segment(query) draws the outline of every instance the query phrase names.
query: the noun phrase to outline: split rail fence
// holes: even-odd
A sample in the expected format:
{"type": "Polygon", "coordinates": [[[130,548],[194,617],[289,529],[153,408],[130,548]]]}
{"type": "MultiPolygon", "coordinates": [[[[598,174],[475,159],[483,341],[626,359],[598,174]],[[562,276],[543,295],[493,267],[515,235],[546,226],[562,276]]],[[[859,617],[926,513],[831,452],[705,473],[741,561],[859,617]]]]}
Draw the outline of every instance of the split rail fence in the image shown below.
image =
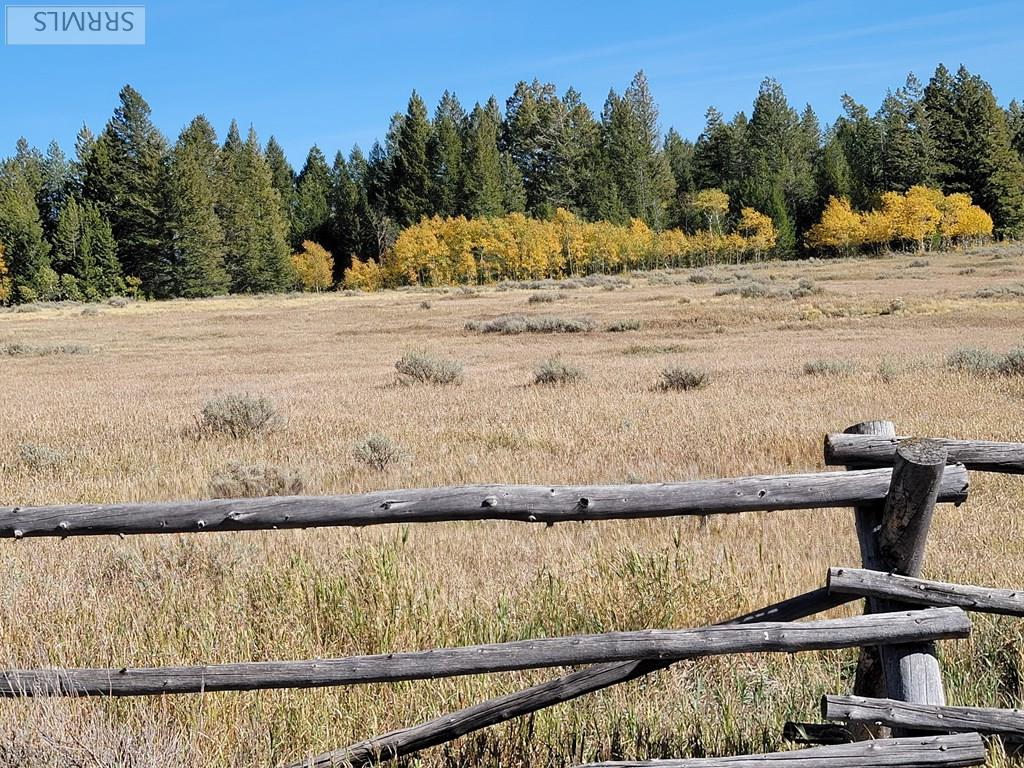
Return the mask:
{"type": "Polygon", "coordinates": [[[0,669],[0,696],[131,696],[366,684],[529,669],[585,666],[535,686],[295,763],[292,767],[371,766],[445,743],[460,736],[662,670],[681,660],[733,653],[782,653],[843,648],[861,648],[853,696],[829,695],[822,700],[823,723],[786,723],[783,732],[787,739],[816,746],[779,753],[715,758],[605,762],[591,766],[658,766],[662,768],[746,768],[766,762],[797,763],[803,768],[899,766],[922,768],[979,765],[987,759],[983,735],[1024,743],[1024,714],[1015,710],[947,706],[935,642],[969,636],[968,610],[1024,617],[1024,592],[930,581],[921,578],[927,535],[937,503],[961,504],[968,498],[968,470],[1024,474],[1024,444],[961,440],[900,438],[890,421],[864,422],[825,439],[825,464],[846,467],[841,471],[623,486],[467,486],[323,497],[284,497],[155,503],[0,508],[0,537],[15,538],[203,532],[481,520],[551,523],[844,507],[853,507],[863,567],[830,567],[823,587],[712,626],[687,629],[650,629],[342,658],[145,668],[0,669]],[[855,617],[798,621],[861,598],[866,612],[855,617]]]}

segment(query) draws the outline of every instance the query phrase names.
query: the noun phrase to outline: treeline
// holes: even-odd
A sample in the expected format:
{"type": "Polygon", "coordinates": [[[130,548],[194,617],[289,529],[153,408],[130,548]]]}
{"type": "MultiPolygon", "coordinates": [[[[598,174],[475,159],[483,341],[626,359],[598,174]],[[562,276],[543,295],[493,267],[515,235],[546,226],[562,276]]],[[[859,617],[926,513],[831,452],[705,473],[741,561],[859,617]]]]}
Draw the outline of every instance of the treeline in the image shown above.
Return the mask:
{"type": "MultiPolygon", "coordinates": [[[[1024,231],[1024,113],[1016,101],[1000,108],[987,82],[963,68],[954,75],[941,65],[925,86],[911,76],[903,87],[887,94],[876,114],[844,95],[844,115],[823,130],[810,105],[798,113],[773,79],[763,81],[749,117],[741,112],[729,120],[713,108],[707,111],[705,129],[694,142],[659,128],[657,107],[641,72],[621,94],[612,91],[596,116],[572,87],[560,95],[553,84],[519,82],[503,109],[495,98],[466,110],[452,93],[445,93],[433,113],[414,91],[404,113],[394,115],[385,138],[364,155],[358,147],[329,161],[313,146],[297,174],[273,137],[264,146],[251,128],[244,139],[233,122],[223,143],[204,116],[191,121],[172,145],[153,125],[148,104],[128,85],[120,93],[120,104],[101,134],[81,131],[71,159],[54,143],[44,153],[20,141],[13,156],[0,163],[0,243],[5,248],[10,299],[98,297],[124,291],[159,297],[284,290],[309,282],[310,249],[298,260],[290,256],[309,241],[334,255],[330,281],[340,281],[353,258],[385,265],[401,232],[425,218],[480,220],[517,214],[550,222],[561,208],[583,222],[602,222],[628,229],[636,219],[655,234],[674,229],[690,237],[707,230],[706,214],[695,201],[708,190],[720,190],[728,202],[717,231],[734,231],[746,207],[770,216],[775,234],[774,256],[791,257],[816,246],[809,234],[832,198],[849,200],[855,212],[880,208],[883,192],[903,193],[917,185],[965,195],[992,215],[996,237],[1019,237],[1024,231]]],[[[324,284],[322,258],[315,265],[315,287],[324,284]]]]}

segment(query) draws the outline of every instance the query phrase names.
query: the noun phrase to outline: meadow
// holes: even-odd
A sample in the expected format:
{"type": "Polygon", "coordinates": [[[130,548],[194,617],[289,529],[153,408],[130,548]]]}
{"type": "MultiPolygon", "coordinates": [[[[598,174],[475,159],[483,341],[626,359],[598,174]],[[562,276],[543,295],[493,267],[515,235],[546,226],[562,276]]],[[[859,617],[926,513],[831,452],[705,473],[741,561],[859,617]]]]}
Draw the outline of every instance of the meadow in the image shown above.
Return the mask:
{"type": "MultiPolygon", "coordinates": [[[[955,349],[975,348],[1003,356],[1024,343],[1024,248],[994,246],[967,252],[737,265],[523,285],[80,305],[33,305],[0,313],[0,505],[202,498],[256,489],[321,494],[468,483],[619,483],[820,470],[822,434],[870,418],[892,418],[902,434],[1023,441],[1024,374],[978,352],[947,363],[955,349]],[[238,438],[197,428],[204,403],[233,393],[267,398],[276,413],[271,428],[238,438]],[[397,383],[395,362],[411,351],[462,363],[461,384],[397,383]],[[671,368],[702,374],[690,389],[661,386],[671,368]],[[544,362],[556,367],[565,383],[534,383],[544,362]]],[[[480,522],[352,529],[0,542],[0,664],[7,666],[137,666],[350,655],[617,629],[695,626],[715,622],[820,585],[828,566],[859,564],[852,514],[848,509],[719,517],[538,526],[480,522]]],[[[270,767],[406,725],[554,676],[544,671],[354,688],[209,694],[122,700],[21,700],[0,702],[0,766],[270,767]]],[[[423,768],[565,766],[592,759],[725,754],[779,749],[785,719],[816,720],[819,695],[850,690],[856,655],[846,651],[783,656],[736,656],[700,660],[470,736],[405,763],[423,768]]],[[[973,473],[969,502],[936,511],[924,576],[993,586],[1024,587],[1024,486],[1020,478],[973,473]]],[[[950,703],[1008,707],[1024,705],[1024,634],[1018,621],[976,615],[972,639],[942,644],[950,703]]]]}

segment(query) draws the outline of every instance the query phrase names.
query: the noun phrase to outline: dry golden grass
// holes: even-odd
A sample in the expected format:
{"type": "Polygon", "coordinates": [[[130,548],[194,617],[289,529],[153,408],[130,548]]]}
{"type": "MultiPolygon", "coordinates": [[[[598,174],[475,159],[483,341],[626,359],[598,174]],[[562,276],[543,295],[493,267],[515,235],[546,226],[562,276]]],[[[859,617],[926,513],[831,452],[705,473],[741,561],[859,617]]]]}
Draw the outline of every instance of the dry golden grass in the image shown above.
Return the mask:
{"type": "MultiPolygon", "coordinates": [[[[310,494],[477,482],[562,483],[649,481],[822,469],[821,436],[863,419],[892,417],[902,433],[1024,440],[1022,379],[972,376],[943,369],[944,354],[961,345],[1005,351],[1023,342],[1024,306],[1012,293],[1024,283],[1024,254],[1017,248],[931,256],[927,267],[910,267],[913,258],[772,264],[708,270],[717,280],[762,281],[790,291],[805,277],[825,291],[799,298],[714,296],[723,283],[688,283],[686,272],[633,276],[630,288],[564,290],[557,302],[530,306],[531,290],[411,291],[374,295],[242,298],[100,307],[98,314],[71,307],[0,314],[0,346],[18,343],[45,350],[80,344],[85,353],[0,356],[0,504],[172,499],[207,496],[212,478],[231,462],[278,467],[302,477],[310,494]],[[274,430],[245,439],[196,434],[195,419],[207,398],[233,393],[270,397],[283,419],[274,430]],[[597,329],[588,333],[500,335],[465,331],[465,323],[509,313],[591,317],[597,329]],[[394,362],[410,349],[459,360],[465,366],[462,386],[396,385],[394,362]],[[538,362],[556,356],[587,369],[586,380],[556,388],[532,385],[538,362]],[[379,471],[352,458],[355,444],[377,433],[401,448],[402,460],[379,471]],[[675,364],[709,372],[709,386],[691,391],[661,391],[660,371],[675,364]],[[804,376],[804,363],[821,359],[851,360],[852,373],[804,376]],[[53,449],[55,460],[26,461],[22,444],[53,449]],[[620,320],[640,330],[605,331],[620,320]]],[[[828,565],[856,564],[857,549],[849,510],[729,516],[702,528],[691,519],[542,526],[481,523],[359,529],[3,542],[0,600],[0,665],[132,666],[349,655],[601,630],[707,624],[819,585],[828,565]]],[[[405,725],[553,676],[550,671],[346,689],[228,693],[128,700],[11,701],[0,704],[2,765],[269,766],[405,725]]],[[[593,758],[715,754],[778,748],[784,719],[814,719],[820,694],[850,690],[854,653],[699,660],[425,753],[419,766],[559,766],[593,758]]],[[[1019,478],[974,475],[969,503],[937,513],[925,571],[932,577],[1019,588],[1024,580],[1024,496],[1019,478]]],[[[983,617],[972,640],[946,644],[946,677],[954,703],[1020,706],[1024,655],[1020,624],[983,617]]]]}

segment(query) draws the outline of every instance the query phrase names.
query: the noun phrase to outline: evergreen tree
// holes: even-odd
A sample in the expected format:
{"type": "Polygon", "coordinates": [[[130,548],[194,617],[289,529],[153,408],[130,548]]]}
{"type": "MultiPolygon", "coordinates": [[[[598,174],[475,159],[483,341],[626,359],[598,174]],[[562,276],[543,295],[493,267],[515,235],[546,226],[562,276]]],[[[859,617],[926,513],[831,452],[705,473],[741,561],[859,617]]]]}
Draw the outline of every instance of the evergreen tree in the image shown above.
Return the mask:
{"type": "Polygon", "coordinates": [[[818,167],[818,208],[823,211],[831,197],[850,199],[851,194],[851,171],[842,144],[837,139],[833,133],[827,138],[818,167]]]}
{"type": "Polygon", "coordinates": [[[294,170],[288,161],[282,148],[274,136],[270,136],[267,142],[265,150],[265,157],[271,169],[273,185],[278,192],[281,203],[282,216],[285,221],[291,223],[293,219],[296,194],[296,176],[294,170]]]}
{"type": "Polygon", "coordinates": [[[467,117],[455,94],[445,91],[436,109],[427,150],[428,164],[432,190],[431,194],[437,213],[442,216],[449,217],[462,213],[462,202],[464,198],[463,139],[467,117]]]}
{"type": "Polygon", "coordinates": [[[669,222],[672,227],[685,227],[688,212],[686,204],[689,195],[696,191],[693,178],[694,146],[691,142],[683,139],[674,128],[668,131],[664,143],[664,153],[676,185],[676,192],[675,197],[670,206],[669,222]]]}
{"type": "Polygon", "coordinates": [[[501,205],[504,213],[525,212],[527,204],[527,197],[522,175],[517,165],[509,153],[502,152],[499,159],[499,168],[501,187],[501,205]]]}
{"type": "Polygon", "coordinates": [[[1010,102],[1007,112],[1008,127],[1010,132],[1011,144],[1024,161],[1024,109],[1018,101],[1015,99],[1010,102]]]}
{"type": "Polygon", "coordinates": [[[325,157],[320,149],[314,145],[310,150],[304,165],[298,176],[293,218],[291,224],[291,246],[296,251],[307,240],[326,245],[330,236],[329,225],[330,211],[331,175],[325,157]]]}
{"type": "Polygon", "coordinates": [[[172,290],[171,264],[165,239],[166,203],[166,141],[151,122],[149,106],[137,91],[127,84],[119,93],[120,103],[87,161],[86,196],[98,204],[102,214],[110,221],[118,246],[118,254],[125,273],[140,278],[144,291],[158,297],[169,296],[172,290]]]}
{"type": "Polygon", "coordinates": [[[879,125],[880,141],[880,183],[883,190],[903,192],[915,185],[928,185],[934,183],[932,169],[933,154],[927,124],[927,119],[922,101],[920,84],[914,76],[909,75],[905,86],[892,93],[887,93],[875,118],[879,125]]]}
{"type": "Polygon", "coordinates": [[[844,113],[837,121],[834,128],[836,140],[841,144],[850,172],[850,195],[853,206],[865,210],[873,209],[879,195],[884,191],[882,183],[882,151],[880,130],[877,122],[871,119],[866,108],[855,101],[845,93],[842,98],[844,113]]]}
{"type": "Polygon", "coordinates": [[[41,165],[42,181],[37,200],[47,236],[51,239],[61,210],[74,191],[72,166],[56,141],[51,141],[41,165]]]}
{"type": "Polygon", "coordinates": [[[39,180],[31,177],[31,170],[21,162],[22,158],[16,157],[0,163],[0,243],[3,247],[8,271],[15,288],[17,298],[21,300],[33,300],[37,298],[51,298],[48,294],[54,278],[50,265],[50,246],[45,237],[43,224],[37,202],[39,180]]]}
{"type": "Polygon", "coordinates": [[[432,181],[427,156],[428,143],[432,132],[425,103],[414,90],[409,100],[406,113],[398,123],[391,168],[391,187],[393,194],[393,210],[397,223],[404,227],[418,222],[422,216],[431,216],[435,211],[431,198],[432,181]]]}
{"type": "Polygon", "coordinates": [[[226,293],[230,284],[225,264],[224,232],[217,213],[220,160],[215,131],[204,116],[197,116],[182,133],[171,153],[169,176],[170,204],[169,224],[171,257],[174,266],[173,287],[174,295],[192,298],[226,293]]]}
{"type": "Polygon", "coordinates": [[[82,298],[94,300],[120,294],[125,289],[116,252],[116,245],[109,222],[103,217],[95,203],[87,201],[81,204],[72,196],[61,210],[55,230],[55,241],[53,255],[53,265],[60,273],[74,277],[82,298]]]}
{"type": "Polygon", "coordinates": [[[731,123],[726,123],[721,113],[713,107],[709,107],[705,115],[705,128],[696,141],[694,148],[693,169],[694,185],[695,189],[721,189],[732,197],[737,197],[743,177],[743,157],[746,138],[747,120],[744,113],[737,114],[731,123]]]}
{"type": "Polygon", "coordinates": [[[372,243],[372,224],[366,203],[365,191],[361,189],[359,177],[365,162],[357,146],[352,152],[350,161],[347,162],[340,151],[336,155],[331,173],[331,192],[330,196],[331,214],[329,239],[333,246],[334,262],[334,282],[340,282],[353,256],[376,257],[377,253],[372,243]]]}
{"type": "Polygon", "coordinates": [[[287,238],[287,225],[282,216],[280,196],[274,186],[270,167],[262,153],[255,133],[251,128],[246,142],[241,141],[237,125],[233,120],[221,154],[222,188],[218,209],[225,235],[225,262],[230,278],[232,292],[273,292],[287,289],[293,283],[287,238]]]}
{"type": "Polygon", "coordinates": [[[661,147],[657,109],[649,90],[643,71],[637,73],[621,98],[613,90],[607,99],[602,120],[603,141],[609,170],[617,188],[619,198],[630,216],[640,218],[656,229],[664,228],[667,218],[667,210],[674,197],[675,183],[661,147]]]}
{"type": "Polygon", "coordinates": [[[966,138],[965,132],[967,127],[957,99],[957,83],[946,67],[940,63],[925,89],[923,100],[929,127],[929,133],[935,149],[934,169],[935,177],[944,191],[951,192],[965,192],[970,187],[961,170],[963,163],[962,153],[966,138]]]}
{"type": "Polygon", "coordinates": [[[468,214],[473,217],[498,216],[504,214],[504,191],[502,181],[502,164],[497,142],[500,120],[494,117],[498,106],[492,96],[486,108],[476,104],[470,118],[466,141],[465,181],[466,199],[465,207],[468,214]]]}

